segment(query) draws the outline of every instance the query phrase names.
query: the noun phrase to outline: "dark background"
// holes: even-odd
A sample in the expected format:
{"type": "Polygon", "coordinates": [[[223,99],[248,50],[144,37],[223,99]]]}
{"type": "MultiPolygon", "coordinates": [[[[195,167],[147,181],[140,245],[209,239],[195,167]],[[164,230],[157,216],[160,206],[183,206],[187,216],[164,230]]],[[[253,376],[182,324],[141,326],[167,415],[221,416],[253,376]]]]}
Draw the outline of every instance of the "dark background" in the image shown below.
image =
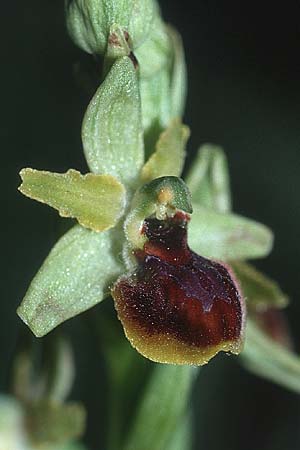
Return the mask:
{"type": "MultiPolygon", "coordinates": [[[[191,126],[192,132],[189,149],[192,153],[200,143],[210,141],[224,146],[230,161],[235,211],[262,221],[274,229],[276,237],[274,251],[266,260],[258,262],[258,266],[278,280],[293,300],[288,312],[296,347],[300,352],[299,241],[300,207],[299,203],[300,173],[300,69],[299,58],[300,42],[299,9],[295,2],[275,3],[252,1],[187,1],[164,0],[162,6],[165,19],[175,25],[182,34],[186,51],[189,76],[189,92],[185,121],[191,126]]],[[[85,171],[86,167],[81,153],[80,126],[87,99],[74,81],[73,67],[80,55],[67,36],[64,26],[63,2],[59,0],[16,0],[1,3],[0,43],[1,47],[1,191],[2,258],[1,267],[0,389],[8,388],[7,375],[21,323],[14,313],[32,277],[56,239],[58,226],[55,212],[21,196],[16,190],[19,183],[18,172],[24,166],[65,172],[70,166],[85,171]]],[[[200,375],[195,394],[197,438],[196,448],[208,450],[226,449],[235,450],[295,450],[300,448],[300,397],[249,374],[240,367],[236,358],[217,357],[200,375]]],[[[91,358],[92,350],[79,357],[85,384],[77,387],[77,395],[93,408],[101,399],[101,363],[91,358]]],[[[84,333],[78,326],[79,342],[84,333]]]]}

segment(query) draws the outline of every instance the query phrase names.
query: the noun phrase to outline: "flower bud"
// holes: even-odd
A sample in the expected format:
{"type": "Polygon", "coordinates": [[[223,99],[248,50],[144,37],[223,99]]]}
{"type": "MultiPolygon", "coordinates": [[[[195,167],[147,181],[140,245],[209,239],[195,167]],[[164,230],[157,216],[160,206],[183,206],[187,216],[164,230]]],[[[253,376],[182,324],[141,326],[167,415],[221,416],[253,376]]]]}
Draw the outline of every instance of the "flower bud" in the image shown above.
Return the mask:
{"type": "Polygon", "coordinates": [[[98,54],[104,54],[107,46],[110,30],[113,25],[116,25],[123,29],[125,37],[129,40],[133,49],[139,47],[147,38],[151,28],[154,16],[157,12],[157,7],[154,0],[67,0],[66,5],[67,26],[70,35],[73,40],[80,48],[89,53],[98,54]]]}

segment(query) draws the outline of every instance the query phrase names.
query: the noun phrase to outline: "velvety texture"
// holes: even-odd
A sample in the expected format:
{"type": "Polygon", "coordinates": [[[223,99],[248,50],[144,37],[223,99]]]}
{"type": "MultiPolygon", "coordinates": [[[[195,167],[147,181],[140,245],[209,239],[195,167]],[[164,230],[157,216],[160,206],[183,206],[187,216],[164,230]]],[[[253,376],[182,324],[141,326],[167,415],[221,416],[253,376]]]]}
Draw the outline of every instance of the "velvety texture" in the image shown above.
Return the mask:
{"type": "Polygon", "coordinates": [[[126,333],[133,346],[145,356],[154,361],[181,364],[204,364],[220,350],[239,353],[243,337],[244,319],[244,307],[240,293],[229,269],[220,263],[203,258],[190,250],[187,244],[187,229],[188,217],[178,212],[174,217],[164,221],[153,219],[146,219],[142,231],[148,239],[142,251],[136,251],[137,266],[136,271],[119,279],[112,290],[117,311],[126,333]]]}

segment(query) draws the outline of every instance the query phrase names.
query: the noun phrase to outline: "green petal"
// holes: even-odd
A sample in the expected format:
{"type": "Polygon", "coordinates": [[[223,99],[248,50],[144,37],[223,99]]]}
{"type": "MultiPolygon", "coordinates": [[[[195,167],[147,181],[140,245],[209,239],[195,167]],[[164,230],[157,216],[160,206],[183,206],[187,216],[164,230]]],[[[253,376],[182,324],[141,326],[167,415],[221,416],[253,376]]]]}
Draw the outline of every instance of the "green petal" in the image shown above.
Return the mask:
{"type": "Polygon", "coordinates": [[[186,410],[193,379],[197,373],[197,369],[192,367],[182,366],[162,365],[158,364],[153,367],[153,372],[140,404],[125,446],[125,450],[160,450],[168,448],[167,446],[175,431],[179,427],[185,410],[186,410]]]}
{"type": "Polygon", "coordinates": [[[84,117],[82,129],[82,138],[85,155],[91,171],[98,173],[108,173],[120,179],[125,184],[133,184],[136,180],[144,161],[143,133],[141,119],[141,110],[137,72],[134,64],[129,57],[125,56],[116,61],[102,84],[97,91],[90,103],[84,117]]]}
{"type": "Polygon", "coordinates": [[[166,130],[161,134],[156,146],[156,151],[151,156],[142,169],[141,175],[143,181],[147,182],[163,176],[180,176],[183,169],[186,153],[185,151],[186,143],[190,133],[188,127],[183,125],[178,119],[174,119],[166,130]]]}
{"type": "Polygon", "coordinates": [[[131,42],[133,48],[136,48],[144,42],[147,38],[153,25],[154,16],[158,13],[156,3],[152,0],[66,0],[66,15],[68,31],[75,44],[84,50],[89,53],[102,54],[106,51],[107,43],[110,27],[117,23],[120,27],[128,32],[131,42]]]}
{"type": "Polygon", "coordinates": [[[70,169],[67,173],[62,174],[36,170],[27,168],[22,170],[20,174],[23,182],[19,188],[23,194],[57,209],[62,217],[67,217],[76,218],[81,225],[96,231],[104,231],[114,226],[117,222],[123,213],[125,205],[125,190],[122,184],[116,179],[110,175],[97,175],[89,173],[83,176],[77,171],[70,169]]]}
{"type": "Polygon", "coordinates": [[[193,162],[190,170],[186,178],[186,182],[191,192],[193,200],[203,206],[214,209],[220,212],[228,212],[231,208],[231,197],[228,166],[226,156],[221,147],[209,144],[204,144],[199,150],[196,158],[193,162]]]}
{"type": "Polygon", "coordinates": [[[232,261],[230,264],[234,271],[241,286],[243,294],[247,301],[247,307],[256,311],[262,312],[270,308],[282,308],[288,305],[288,297],[281,291],[279,284],[254,268],[252,265],[242,262],[232,261]]]}
{"type": "Polygon", "coordinates": [[[197,204],[193,203],[193,212],[189,226],[188,237],[188,241],[191,249],[203,256],[224,261],[255,258],[263,257],[269,254],[272,248],[273,238],[272,232],[265,226],[252,220],[233,214],[222,214],[211,209],[205,208],[197,204]]]}
{"type": "Polygon", "coordinates": [[[19,316],[30,328],[36,336],[41,337],[66,320],[90,308],[104,299],[108,292],[109,285],[114,281],[123,270],[121,262],[113,256],[120,250],[112,247],[112,240],[117,230],[111,230],[100,234],[86,229],[78,225],[73,228],[62,237],[53,248],[32,282],[18,311],[19,316]]]}
{"type": "Polygon", "coordinates": [[[244,364],[249,370],[258,375],[268,379],[280,385],[296,392],[300,394],[300,360],[299,356],[291,352],[287,349],[272,340],[262,331],[258,327],[252,320],[248,318],[247,322],[245,346],[243,351],[240,355],[244,364]]]}

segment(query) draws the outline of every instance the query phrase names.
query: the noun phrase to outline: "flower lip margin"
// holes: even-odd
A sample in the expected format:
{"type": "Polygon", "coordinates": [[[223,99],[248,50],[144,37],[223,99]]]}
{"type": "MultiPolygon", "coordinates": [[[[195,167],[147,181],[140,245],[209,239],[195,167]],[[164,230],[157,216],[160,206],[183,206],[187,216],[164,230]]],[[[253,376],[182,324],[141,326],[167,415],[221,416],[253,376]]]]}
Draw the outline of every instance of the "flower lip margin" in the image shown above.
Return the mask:
{"type": "Polygon", "coordinates": [[[179,211],[171,218],[161,220],[150,218],[145,220],[142,231],[147,238],[143,248],[134,252],[138,264],[133,272],[119,278],[113,287],[112,291],[118,316],[122,323],[127,337],[133,346],[146,357],[158,362],[201,365],[205,363],[220,351],[224,351],[238,354],[242,348],[245,324],[245,305],[235,278],[230,268],[218,262],[209,260],[198,255],[189,249],[187,242],[187,227],[189,216],[179,211]]]}

